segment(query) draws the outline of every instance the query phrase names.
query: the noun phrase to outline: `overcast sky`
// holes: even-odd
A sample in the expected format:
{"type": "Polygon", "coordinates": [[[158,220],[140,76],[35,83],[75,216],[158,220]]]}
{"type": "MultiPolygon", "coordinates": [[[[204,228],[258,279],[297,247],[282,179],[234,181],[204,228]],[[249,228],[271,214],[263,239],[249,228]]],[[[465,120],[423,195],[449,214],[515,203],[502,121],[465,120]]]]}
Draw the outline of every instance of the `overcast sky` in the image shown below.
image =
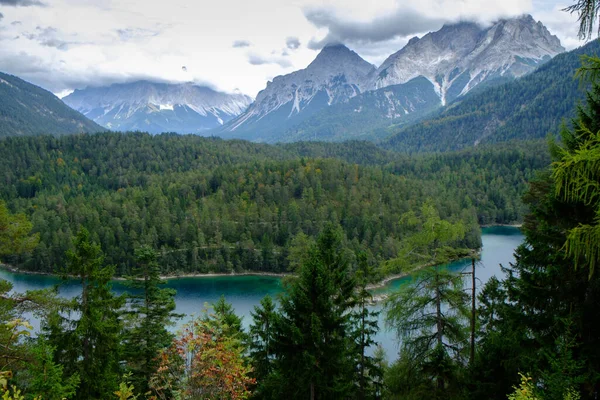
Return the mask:
{"type": "Polygon", "coordinates": [[[273,77],[306,67],[324,44],[340,41],[377,66],[390,54],[400,49],[411,37],[437,30],[445,23],[461,20],[475,20],[483,24],[501,18],[530,13],[560,39],[564,47],[571,49],[583,44],[577,37],[576,17],[560,10],[572,3],[567,0],[256,0],[144,0],[0,0],[0,71],[11,73],[61,95],[75,88],[144,79],[178,82],[192,81],[230,92],[238,90],[254,97],[273,77]]]}

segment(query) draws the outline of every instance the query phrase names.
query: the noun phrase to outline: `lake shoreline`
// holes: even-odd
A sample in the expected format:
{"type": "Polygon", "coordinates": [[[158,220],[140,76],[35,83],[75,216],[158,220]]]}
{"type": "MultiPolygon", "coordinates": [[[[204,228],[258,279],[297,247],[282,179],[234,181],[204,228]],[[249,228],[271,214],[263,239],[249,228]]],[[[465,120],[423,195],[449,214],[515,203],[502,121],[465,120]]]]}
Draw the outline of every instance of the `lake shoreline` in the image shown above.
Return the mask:
{"type": "MultiPolygon", "coordinates": [[[[208,273],[193,273],[170,275],[161,275],[160,278],[168,281],[189,278],[205,278],[249,276],[266,277],[282,278],[295,276],[295,274],[287,272],[280,273],[270,272],[248,271],[243,272],[221,273],[210,272],[208,273]]],[[[413,268],[409,271],[390,275],[385,277],[378,282],[367,285],[367,290],[379,289],[383,288],[393,281],[404,278],[412,274],[425,268],[433,266],[435,264],[427,264],[413,268]]],[[[45,272],[22,270],[16,267],[6,264],[0,263],[0,269],[6,270],[12,273],[20,274],[37,275],[61,278],[60,274],[45,272]]],[[[504,227],[521,228],[523,224],[494,224],[490,225],[481,225],[480,228],[504,227]]],[[[475,257],[480,257],[482,249],[473,250],[475,257]]],[[[469,256],[458,258],[449,262],[455,262],[471,258],[469,256]]],[[[117,281],[126,281],[125,277],[113,277],[112,280],[117,281]]],[[[74,276],[68,276],[71,278],[77,278],[74,276]]]]}

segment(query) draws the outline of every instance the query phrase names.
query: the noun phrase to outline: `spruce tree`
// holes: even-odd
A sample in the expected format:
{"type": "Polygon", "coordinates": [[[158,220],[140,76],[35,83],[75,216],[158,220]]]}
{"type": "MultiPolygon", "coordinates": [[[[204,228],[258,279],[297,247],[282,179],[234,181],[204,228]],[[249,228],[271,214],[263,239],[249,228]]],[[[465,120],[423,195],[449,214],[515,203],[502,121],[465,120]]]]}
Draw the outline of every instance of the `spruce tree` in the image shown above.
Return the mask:
{"type": "Polygon", "coordinates": [[[298,277],[291,281],[281,301],[281,315],[276,324],[275,350],[276,358],[274,375],[279,377],[279,393],[274,393],[274,397],[281,396],[293,399],[322,399],[345,398],[352,392],[353,382],[353,350],[349,312],[354,305],[353,295],[354,281],[349,275],[348,263],[341,251],[341,233],[331,225],[327,225],[300,268],[298,277]]]}
{"type": "Polygon", "coordinates": [[[160,278],[160,268],[157,262],[157,251],[147,246],[143,246],[135,251],[136,261],[132,276],[129,277],[127,284],[133,289],[133,293],[127,295],[128,305],[126,316],[126,331],[123,342],[124,356],[128,367],[133,373],[131,381],[142,394],[148,390],[148,382],[158,366],[158,357],[160,350],[169,346],[174,336],[167,329],[179,315],[175,313],[175,289],[161,288],[167,282],[160,278]]]}
{"type": "MultiPolygon", "coordinates": [[[[562,125],[560,144],[552,143],[551,148],[554,160],[551,168],[530,184],[530,188],[524,199],[530,210],[522,228],[526,242],[518,248],[515,254],[516,262],[507,269],[508,276],[502,286],[490,289],[494,282],[487,285],[487,300],[497,298],[494,314],[483,314],[485,327],[480,342],[477,382],[480,387],[493,390],[495,398],[504,398],[518,379],[517,371],[526,371],[544,390],[545,398],[561,398],[568,392],[574,390],[582,394],[582,398],[592,398],[600,389],[600,379],[596,371],[600,371],[600,340],[597,333],[600,329],[600,310],[597,303],[600,298],[600,278],[595,270],[600,256],[596,239],[600,206],[600,178],[596,167],[600,154],[600,88],[595,84],[588,95],[587,105],[578,107],[577,117],[570,126],[562,125]],[[512,343],[513,350],[507,350],[506,343],[512,343]],[[563,382],[561,387],[550,382],[563,382]]],[[[490,398],[481,389],[481,398],[490,398]]]]}
{"type": "Polygon", "coordinates": [[[125,301],[123,296],[116,297],[112,292],[110,282],[115,270],[115,266],[105,266],[100,246],[92,242],[88,231],[82,227],[74,241],[74,249],[67,254],[68,260],[67,272],[78,279],[81,285],[81,294],[73,299],[69,308],[52,314],[44,328],[50,344],[55,349],[55,361],[64,366],[66,375],[78,373],[81,380],[75,399],[104,399],[112,396],[113,391],[117,389],[121,376],[121,345],[122,323],[119,317],[119,312],[125,301]]]}
{"type": "Polygon", "coordinates": [[[383,372],[374,357],[367,354],[368,349],[377,345],[374,339],[374,337],[378,331],[378,317],[380,312],[372,310],[368,307],[373,302],[373,296],[366,288],[375,274],[374,269],[369,263],[365,253],[358,254],[358,267],[356,273],[357,286],[355,295],[356,297],[356,305],[351,314],[351,319],[353,327],[353,334],[355,350],[355,372],[356,376],[353,380],[356,386],[353,398],[360,400],[379,398],[380,392],[379,382],[381,381],[383,372]]]}
{"type": "Polygon", "coordinates": [[[251,314],[253,321],[249,329],[249,343],[248,347],[250,359],[253,369],[252,376],[256,379],[257,387],[254,391],[253,398],[264,398],[273,390],[270,388],[271,380],[269,376],[273,370],[275,353],[273,348],[274,344],[275,326],[278,316],[273,299],[267,294],[261,301],[259,306],[255,306],[251,314]]]}

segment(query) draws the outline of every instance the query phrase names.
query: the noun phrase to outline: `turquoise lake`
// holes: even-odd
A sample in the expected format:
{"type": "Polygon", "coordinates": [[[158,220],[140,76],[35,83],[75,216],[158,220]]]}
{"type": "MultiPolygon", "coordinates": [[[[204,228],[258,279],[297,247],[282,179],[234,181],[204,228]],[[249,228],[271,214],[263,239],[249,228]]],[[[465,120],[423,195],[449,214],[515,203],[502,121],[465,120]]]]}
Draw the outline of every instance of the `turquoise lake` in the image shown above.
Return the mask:
{"type": "MultiPolygon", "coordinates": [[[[246,327],[251,321],[250,312],[263,296],[269,294],[275,297],[282,291],[281,279],[277,277],[249,276],[228,276],[226,277],[209,277],[175,278],[169,280],[168,286],[177,290],[176,302],[177,312],[187,315],[180,323],[190,319],[192,315],[200,313],[205,303],[212,303],[222,295],[232,304],[238,315],[243,316],[246,327]]],[[[519,229],[511,227],[491,227],[482,229],[482,241],[483,245],[480,262],[478,263],[476,273],[480,287],[492,276],[502,277],[500,264],[507,266],[514,260],[513,253],[516,247],[522,243],[523,237],[519,229]]],[[[15,292],[46,288],[61,282],[59,278],[41,275],[21,274],[0,270],[0,277],[13,283],[15,292]]],[[[395,359],[398,347],[394,334],[386,330],[381,314],[380,319],[380,330],[376,339],[383,346],[389,359],[395,359]]],[[[60,296],[71,297],[79,294],[80,286],[74,281],[69,281],[60,288],[60,296]]],[[[379,293],[393,291],[411,278],[407,277],[389,282],[387,286],[376,291],[379,293]]],[[[471,267],[470,260],[450,264],[448,268],[458,271],[471,267]]],[[[113,286],[115,292],[121,293],[126,289],[117,280],[113,286]]],[[[33,321],[34,327],[39,326],[33,321]]]]}

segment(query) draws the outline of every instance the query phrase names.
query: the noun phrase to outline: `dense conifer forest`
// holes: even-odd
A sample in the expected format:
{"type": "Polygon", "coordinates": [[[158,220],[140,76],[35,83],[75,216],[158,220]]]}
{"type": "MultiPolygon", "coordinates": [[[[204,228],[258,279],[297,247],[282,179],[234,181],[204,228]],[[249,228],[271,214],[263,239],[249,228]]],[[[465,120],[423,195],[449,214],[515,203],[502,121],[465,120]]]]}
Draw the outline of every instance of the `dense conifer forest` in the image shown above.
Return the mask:
{"type": "MultiPolygon", "coordinates": [[[[57,288],[16,293],[8,281],[0,280],[0,391],[4,400],[126,399],[324,399],[428,399],[597,400],[600,389],[600,274],[600,57],[584,57],[580,77],[591,85],[570,124],[556,125],[557,140],[488,145],[445,154],[397,155],[360,142],[271,146],[182,136],[110,133],[64,137],[15,138],[0,140],[0,168],[6,172],[0,191],[0,258],[16,267],[71,276],[81,287],[75,298],[59,297],[57,288]],[[223,296],[176,330],[175,291],[164,287],[163,273],[243,270],[290,271],[277,298],[265,297],[253,310],[248,328],[223,296]],[[469,256],[475,266],[480,224],[521,222],[525,240],[516,250],[514,263],[502,266],[506,277],[489,279],[476,297],[464,279],[474,279],[438,266],[460,256],[469,256]],[[369,285],[388,272],[411,272],[411,279],[383,300],[382,307],[374,308],[369,285]],[[390,360],[374,340],[379,329],[390,329],[399,341],[398,357],[390,360]],[[131,290],[119,296],[113,292],[110,279],[122,274],[131,290]],[[34,336],[28,318],[34,317],[41,323],[34,336]]],[[[578,12],[582,37],[591,37],[599,13],[595,1],[579,0],[567,10],[578,12]]]]}
{"type": "Polygon", "coordinates": [[[291,258],[313,240],[329,221],[342,227],[344,247],[351,252],[364,251],[372,261],[385,262],[398,258],[404,237],[421,227],[408,227],[399,222],[406,213],[419,211],[423,203],[430,202],[443,219],[464,223],[467,235],[452,245],[458,249],[476,249],[480,246],[479,225],[521,222],[525,209],[520,199],[526,188],[526,184],[549,160],[545,142],[534,142],[486,147],[455,153],[409,157],[383,151],[365,142],[348,142],[340,144],[309,143],[271,146],[190,136],[105,133],[81,136],[10,138],[0,142],[0,168],[6,172],[0,194],[12,212],[24,212],[33,223],[33,232],[40,234],[40,244],[28,255],[4,258],[7,263],[33,271],[58,272],[64,268],[66,252],[71,248],[71,238],[82,225],[102,247],[108,263],[117,265],[117,275],[129,274],[134,263],[133,250],[146,244],[159,251],[162,272],[166,274],[247,271],[288,272],[291,258]]]}

